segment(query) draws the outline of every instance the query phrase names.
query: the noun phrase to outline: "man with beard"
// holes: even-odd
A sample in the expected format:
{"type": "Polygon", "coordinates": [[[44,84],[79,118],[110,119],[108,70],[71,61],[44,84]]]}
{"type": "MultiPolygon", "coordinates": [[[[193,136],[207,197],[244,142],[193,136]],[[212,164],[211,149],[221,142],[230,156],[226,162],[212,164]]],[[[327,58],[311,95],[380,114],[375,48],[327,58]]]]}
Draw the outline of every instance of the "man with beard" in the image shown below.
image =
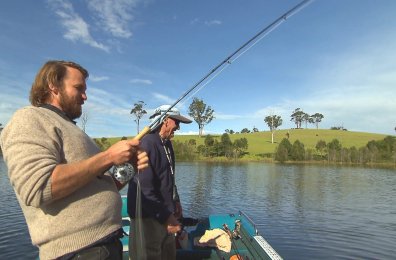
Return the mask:
{"type": "Polygon", "coordinates": [[[121,199],[117,187],[121,188],[123,184],[117,183],[108,170],[114,165],[130,162],[139,170],[146,168],[148,160],[147,154],[138,148],[139,141],[125,140],[119,142],[102,152],[93,141],[72,121],[82,114],[82,106],[87,99],[86,90],[86,80],[89,74],[84,68],[74,62],[58,61],[48,61],[40,70],[31,88],[30,99],[32,105],[18,110],[1,133],[1,142],[4,159],[7,165],[9,178],[25,217],[33,244],[39,248],[40,259],[122,259],[122,245],[119,239],[122,235],[121,224],[121,199]]]}
{"type": "Polygon", "coordinates": [[[152,127],[153,130],[142,139],[141,146],[147,153],[149,158],[149,167],[144,170],[141,174],[137,175],[130,181],[128,191],[128,213],[132,219],[131,224],[132,231],[129,234],[136,234],[140,233],[140,236],[130,235],[129,251],[130,259],[170,260],[176,258],[175,234],[181,230],[181,225],[178,220],[182,217],[182,209],[175,183],[175,158],[171,140],[175,131],[179,129],[180,123],[191,123],[191,120],[181,115],[179,111],[175,108],[169,109],[170,105],[163,105],[156,109],[151,118],[153,122],[158,122],[157,125],[152,127]],[[140,206],[136,200],[139,184],[141,191],[141,220],[139,215],[136,211],[136,207],[140,206]],[[137,231],[141,226],[142,230],[137,231]]]}

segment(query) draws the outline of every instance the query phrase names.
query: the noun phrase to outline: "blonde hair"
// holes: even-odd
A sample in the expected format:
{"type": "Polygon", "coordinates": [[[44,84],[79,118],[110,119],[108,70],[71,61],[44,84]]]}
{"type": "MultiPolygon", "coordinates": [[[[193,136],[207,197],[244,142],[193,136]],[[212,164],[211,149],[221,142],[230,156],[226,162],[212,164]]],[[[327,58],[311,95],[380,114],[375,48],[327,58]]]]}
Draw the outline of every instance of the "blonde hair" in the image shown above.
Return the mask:
{"type": "Polygon", "coordinates": [[[63,80],[65,76],[67,71],[67,67],[71,67],[76,69],[80,71],[83,75],[86,80],[89,75],[88,71],[78,64],[70,61],[55,60],[51,60],[46,62],[37,74],[35,80],[32,85],[29,98],[30,102],[33,106],[39,106],[45,103],[48,99],[50,92],[49,85],[51,84],[60,88],[63,87],[63,80]]]}

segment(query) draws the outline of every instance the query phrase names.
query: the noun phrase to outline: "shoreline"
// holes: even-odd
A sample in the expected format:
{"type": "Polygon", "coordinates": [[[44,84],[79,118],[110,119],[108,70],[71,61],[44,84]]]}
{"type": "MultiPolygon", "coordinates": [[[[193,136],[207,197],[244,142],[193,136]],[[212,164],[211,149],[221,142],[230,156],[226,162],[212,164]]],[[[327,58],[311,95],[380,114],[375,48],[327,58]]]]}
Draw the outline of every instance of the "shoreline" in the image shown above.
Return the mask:
{"type": "Polygon", "coordinates": [[[192,162],[215,163],[227,163],[231,164],[236,163],[248,163],[252,162],[259,163],[263,163],[283,165],[317,165],[328,166],[349,167],[359,167],[377,169],[396,169],[396,162],[369,163],[360,164],[360,163],[331,162],[325,160],[319,161],[287,161],[282,163],[274,161],[272,158],[258,159],[249,158],[245,158],[231,159],[223,157],[217,157],[213,158],[198,158],[191,160],[185,160],[177,159],[177,162],[192,162]]]}

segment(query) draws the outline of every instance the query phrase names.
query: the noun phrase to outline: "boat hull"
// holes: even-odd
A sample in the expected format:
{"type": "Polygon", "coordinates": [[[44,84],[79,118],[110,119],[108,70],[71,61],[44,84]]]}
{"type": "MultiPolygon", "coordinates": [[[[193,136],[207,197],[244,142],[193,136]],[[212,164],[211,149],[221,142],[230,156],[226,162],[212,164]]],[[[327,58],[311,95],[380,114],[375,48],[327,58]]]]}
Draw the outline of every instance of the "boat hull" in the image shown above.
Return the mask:
{"type": "MultiPolygon", "coordinates": [[[[235,214],[213,214],[199,220],[189,219],[187,224],[183,223],[185,232],[189,235],[187,241],[183,240],[181,244],[177,242],[177,259],[265,259],[282,259],[279,255],[258,232],[254,224],[247,215],[240,211],[235,214]],[[231,242],[231,250],[226,252],[216,247],[197,245],[197,241],[204,235],[206,231],[220,229],[228,232],[231,242]]],[[[129,234],[130,227],[130,223],[126,208],[126,197],[123,196],[123,208],[122,212],[123,220],[123,228],[125,233],[129,234]]],[[[128,259],[128,237],[126,234],[122,239],[124,254],[124,259],[128,259]]]]}

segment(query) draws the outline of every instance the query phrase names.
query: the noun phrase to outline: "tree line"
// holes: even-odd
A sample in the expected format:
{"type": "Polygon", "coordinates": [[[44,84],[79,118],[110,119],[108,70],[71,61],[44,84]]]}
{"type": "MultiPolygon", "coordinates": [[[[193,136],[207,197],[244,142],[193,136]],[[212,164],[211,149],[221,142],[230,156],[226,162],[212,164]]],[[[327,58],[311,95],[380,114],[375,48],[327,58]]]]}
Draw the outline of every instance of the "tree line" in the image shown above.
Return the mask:
{"type": "Polygon", "coordinates": [[[188,141],[183,142],[175,140],[173,142],[174,147],[175,155],[179,160],[190,160],[197,159],[202,157],[207,158],[224,157],[230,159],[235,159],[240,158],[245,155],[248,148],[248,142],[246,138],[242,138],[232,141],[228,133],[223,133],[220,137],[216,137],[211,135],[206,135],[203,144],[197,146],[195,138],[188,141]]]}
{"type": "Polygon", "coordinates": [[[281,141],[276,149],[274,156],[274,160],[282,163],[288,161],[325,161],[333,163],[364,164],[390,162],[396,162],[396,138],[392,136],[386,136],[383,140],[377,141],[369,141],[366,146],[358,148],[353,146],[349,148],[343,147],[338,139],[334,139],[328,143],[322,140],[318,141],[314,149],[305,149],[304,144],[297,140],[291,145],[289,139],[285,138],[281,141]]]}
{"type": "MultiPolygon", "coordinates": [[[[203,157],[207,158],[224,157],[229,159],[233,158],[234,159],[240,158],[245,155],[248,148],[248,142],[246,138],[242,138],[231,141],[229,134],[225,133],[219,137],[214,136],[210,135],[206,135],[204,140],[204,144],[197,146],[196,139],[191,139],[187,141],[182,142],[182,141],[175,140],[172,142],[174,147],[175,155],[179,160],[185,160],[189,161],[203,157]]],[[[105,150],[111,146],[110,140],[105,137],[100,138],[94,138],[94,140],[98,146],[101,150],[105,150]]],[[[124,136],[120,140],[125,140],[128,138],[124,136]]]]}
{"type": "MultiPolygon", "coordinates": [[[[343,147],[340,141],[336,138],[327,143],[323,140],[319,140],[314,148],[305,148],[304,144],[298,140],[291,143],[288,138],[283,138],[273,153],[268,155],[275,161],[282,163],[290,161],[301,162],[321,161],[331,163],[354,164],[362,165],[376,163],[396,162],[396,137],[388,136],[382,140],[376,141],[372,140],[362,147],[343,147]]],[[[220,136],[206,135],[203,144],[197,146],[196,139],[192,139],[183,142],[174,139],[173,144],[176,157],[180,160],[192,161],[192,160],[208,158],[216,158],[237,159],[242,157],[247,154],[248,142],[246,138],[242,138],[231,141],[229,133],[225,133],[220,136]]],[[[107,138],[103,137],[99,139],[94,139],[98,146],[105,151],[111,144],[107,138]]],[[[120,139],[127,139],[125,136],[120,139]]]]}

